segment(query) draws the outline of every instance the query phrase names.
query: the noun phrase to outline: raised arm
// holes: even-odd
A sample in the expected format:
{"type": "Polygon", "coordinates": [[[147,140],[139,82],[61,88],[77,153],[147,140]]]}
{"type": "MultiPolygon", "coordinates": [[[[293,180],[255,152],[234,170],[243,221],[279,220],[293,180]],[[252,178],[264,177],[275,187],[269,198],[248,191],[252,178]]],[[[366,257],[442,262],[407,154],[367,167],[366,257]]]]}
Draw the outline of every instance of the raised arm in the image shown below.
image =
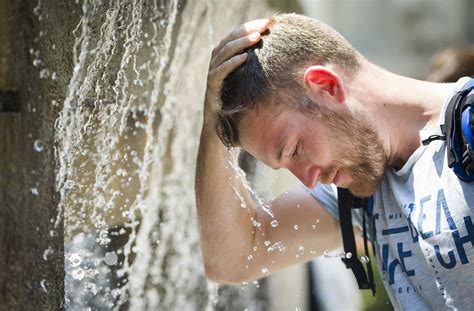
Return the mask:
{"type": "Polygon", "coordinates": [[[219,108],[219,92],[222,81],[227,75],[246,60],[246,54],[239,54],[244,49],[260,41],[260,34],[266,30],[268,25],[268,20],[257,20],[242,25],[225,38],[213,51],[209,70],[204,112],[204,119],[200,142],[197,164],[195,185],[201,244],[205,268],[208,277],[215,281],[225,283],[240,283],[244,281],[261,277],[268,273],[295,263],[308,260],[326,249],[332,249],[339,240],[337,223],[304,188],[298,187],[282,195],[267,205],[273,211],[274,217],[265,212],[260,206],[254,207],[253,201],[240,178],[236,178],[236,173],[230,164],[230,153],[220,141],[215,131],[216,113],[219,108]]]}

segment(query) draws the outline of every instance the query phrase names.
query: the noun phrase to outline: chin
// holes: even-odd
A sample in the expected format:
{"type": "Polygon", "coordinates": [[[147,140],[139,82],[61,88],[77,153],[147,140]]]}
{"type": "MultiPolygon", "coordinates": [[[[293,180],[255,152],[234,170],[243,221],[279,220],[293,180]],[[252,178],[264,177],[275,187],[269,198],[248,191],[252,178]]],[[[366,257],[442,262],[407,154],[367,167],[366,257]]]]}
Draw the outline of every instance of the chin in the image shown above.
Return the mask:
{"type": "Polygon", "coordinates": [[[352,183],[348,188],[349,191],[355,196],[362,198],[366,198],[371,196],[374,195],[377,190],[378,186],[373,186],[367,185],[363,183],[352,183]]]}

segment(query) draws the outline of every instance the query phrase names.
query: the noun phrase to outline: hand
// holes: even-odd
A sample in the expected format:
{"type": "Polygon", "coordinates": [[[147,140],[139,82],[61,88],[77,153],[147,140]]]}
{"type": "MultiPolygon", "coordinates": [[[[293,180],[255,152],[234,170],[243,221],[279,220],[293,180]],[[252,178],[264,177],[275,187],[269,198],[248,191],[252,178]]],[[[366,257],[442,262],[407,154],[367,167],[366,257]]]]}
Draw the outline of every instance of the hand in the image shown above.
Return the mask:
{"type": "Polygon", "coordinates": [[[219,92],[221,88],[222,82],[224,78],[245,61],[247,57],[247,53],[241,53],[244,49],[253,45],[260,41],[262,33],[267,30],[270,20],[268,19],[259,19],[243,24],[235,29],[226,37],[213,49],[208,74],[206,96],[204,111],[205,116],[215,115],[219,108],[220,99],[219,98],[219,92]]]}

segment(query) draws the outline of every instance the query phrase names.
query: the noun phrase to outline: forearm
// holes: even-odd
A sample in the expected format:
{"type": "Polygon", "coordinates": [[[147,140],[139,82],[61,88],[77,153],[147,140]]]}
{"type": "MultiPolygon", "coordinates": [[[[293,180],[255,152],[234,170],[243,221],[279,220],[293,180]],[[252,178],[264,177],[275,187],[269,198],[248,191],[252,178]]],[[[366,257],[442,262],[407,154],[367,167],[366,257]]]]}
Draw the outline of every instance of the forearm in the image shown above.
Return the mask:
{"type": "Polygon", "coordinates": [[[204,121],[198,154],[195,183],[196,199],[202,252],[207,275],[215,281],[236,282],[241,278],[240,274],[244,266],[243,254],[248,254],[253,242],[254,229],[251,220],[255,217],[252,201],[248,192],[245,188],[242,180],[236,173],[232,166],[229,152],[220,141],[214,128],[216,113],[220,108],[219,95],[223,80],[234,70],[246,61],[247,54],[242,51],[258,42],[261,34],[267,29],[270,19],[254,20],[235,29],[213,49],[209,68],[205,101],[204,106],[204,121]]]}
{"type": "Polygon", "coordinates": [[[251,219],[255,215],[252,201],[240,178],[237,178],[235,170],[230,165],[231,160],[229,151],[220,141],[214,129],[213,119],[206,118],[201,135],[197,162],[195,186],[201,244],[206,272],[210,278],[219,281],[223,274],[228,277],[227,282],[232,282],[233,276],[229,275],[231,271],[237,272],[242,270],[244,260],[242,254],[247,254],[252,246],[254,230],[251,219]]]}

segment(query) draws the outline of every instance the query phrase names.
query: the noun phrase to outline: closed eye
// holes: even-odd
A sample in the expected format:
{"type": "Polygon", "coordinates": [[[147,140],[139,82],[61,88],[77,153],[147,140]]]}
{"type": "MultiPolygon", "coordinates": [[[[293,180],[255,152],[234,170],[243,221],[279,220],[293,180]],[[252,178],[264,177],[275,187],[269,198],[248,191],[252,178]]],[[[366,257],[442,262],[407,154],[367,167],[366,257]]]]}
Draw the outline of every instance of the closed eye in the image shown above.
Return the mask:
{"type": "Polygon", "coordinates": [[[292,154],[292,157],[295,158],[299,155],[301,151],[300,148],[300,143],[296,143],[298,144],[296,145],[294,150],[292,154]]]}

